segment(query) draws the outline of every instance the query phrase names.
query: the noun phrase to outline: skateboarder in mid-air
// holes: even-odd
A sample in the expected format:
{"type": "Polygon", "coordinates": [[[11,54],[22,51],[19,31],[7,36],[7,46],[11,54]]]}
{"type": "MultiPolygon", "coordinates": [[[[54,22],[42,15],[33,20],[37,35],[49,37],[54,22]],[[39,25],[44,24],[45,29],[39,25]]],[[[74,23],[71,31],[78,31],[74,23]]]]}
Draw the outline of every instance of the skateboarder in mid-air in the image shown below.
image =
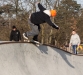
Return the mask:
{"type": "Polygon", "coordinates": [[[38,38],[37,40],[38,36],[40,29],[41,31],[40,24],[45,23],[47,23],[51,26],[56,29],[60,29],[59,28],[56,24],[52,23],[51,19],[49,18],[51,17],[55,17],[56,15],[56,10],[48,10],[45,8],[39,3],[37,3],[38,5],[38,9],[39,7],[40,11],[32,13],[29,18],[28,24],[29,23],[32,30],[30,31],[26,31],[28,32],[23,33],[23,38],[27,40],[29,40],[28,37],[29,36],[33,36],[33,40],[36,41],[38,41],[38,38]]]}

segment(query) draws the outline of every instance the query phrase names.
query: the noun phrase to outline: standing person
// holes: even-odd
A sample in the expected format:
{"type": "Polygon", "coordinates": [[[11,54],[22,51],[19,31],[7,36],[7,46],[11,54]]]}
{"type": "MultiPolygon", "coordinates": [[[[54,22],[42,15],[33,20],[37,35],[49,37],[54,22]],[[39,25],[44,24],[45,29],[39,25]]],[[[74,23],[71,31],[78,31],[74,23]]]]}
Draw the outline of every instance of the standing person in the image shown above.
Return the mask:
{"type": "Polygon", "coordinates": [[[12,26],[12,30],[10,36],[10,41],[21,41],[21,37],[20,32],[21,31],[17,30],[16,26],[12,26]]]}
{"type": "Polygon", "coordinates": [[[78,48],[76,47],[80,45],[80,38],[78,34],[77,34],[75,30],[73,30],[72,33],[70,40],[69,46],[71,47],[71,45],[74,53],[75,54],[77,54],[77,50],[76,49],[78,48]]]}
{"type": "Polygon", "coordinates": [[[40,11],[32,13],[29,18],[29,23],[32,30],[30,31],[26,31],[28,32],[23,33],[23,38],[29,40],[28,37],[29,36],[33,36],[33,40],[38,41],[38,38],[37,40],[38,36],[40,29],[41,31],[40,24],[45,23],[47,23],[51,26],[56,29],[59,29],[59,27],[51,21],[50,17],[55,17],[56,15],[56,10],[48,10],[45,8],[39,3],[37,3],[38,5],[38,9],[39,7],[40,11]]]}

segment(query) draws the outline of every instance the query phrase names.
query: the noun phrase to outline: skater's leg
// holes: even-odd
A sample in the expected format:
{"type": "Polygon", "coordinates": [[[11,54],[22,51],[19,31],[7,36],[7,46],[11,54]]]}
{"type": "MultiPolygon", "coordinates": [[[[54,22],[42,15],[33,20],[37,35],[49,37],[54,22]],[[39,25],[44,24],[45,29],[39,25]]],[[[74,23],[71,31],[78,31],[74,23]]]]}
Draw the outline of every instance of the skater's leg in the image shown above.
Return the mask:
{"type": "Polygon", "coordinates": [[[39,34],[39,29],[38,26],[31,23],[29,20],[29,23],[31,28],[31,31],[27,31],[27,32],[23,33],[24,35],[23,36],[26,39],[28,36],[34,36],[37,37],[37,35],[39,34]],[[35,35],[36,35],[36,36],[35,35]]]}
{"type": "Polygon", "coordinates": [[[23,38],[27,40],[28,40],[27,34],[25,33],[23,33],[23,38]]]}
{"type": "Polygon", "coordinates": [[[38,41],[38,35],[35,35],[33,38],[33,40],[38,41]]]}

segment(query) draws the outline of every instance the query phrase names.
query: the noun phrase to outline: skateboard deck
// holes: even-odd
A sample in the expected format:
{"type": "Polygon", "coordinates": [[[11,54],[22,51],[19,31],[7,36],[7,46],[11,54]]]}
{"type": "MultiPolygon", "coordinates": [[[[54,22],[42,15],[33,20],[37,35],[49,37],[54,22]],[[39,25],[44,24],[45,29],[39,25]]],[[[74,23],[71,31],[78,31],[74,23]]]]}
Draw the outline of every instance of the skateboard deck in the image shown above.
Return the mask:
{"type": "Polygon", "coordinates": [[[24,40],[24,42],[27,42],[35,44],[37,46],[43,45],[40,43],[40,42],[32,40],[24,40]]]}

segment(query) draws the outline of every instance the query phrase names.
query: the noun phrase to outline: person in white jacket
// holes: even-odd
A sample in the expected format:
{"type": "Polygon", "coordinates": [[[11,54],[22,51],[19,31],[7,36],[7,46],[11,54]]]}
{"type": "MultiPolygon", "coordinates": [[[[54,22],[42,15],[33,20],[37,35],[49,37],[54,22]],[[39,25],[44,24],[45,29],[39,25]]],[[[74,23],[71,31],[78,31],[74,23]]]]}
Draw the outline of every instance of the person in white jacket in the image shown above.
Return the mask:
{"type": "Polygon", "coordinates": [[[80,38],[78,34],[77,34],[75,30],[73,30],[72,33],[70,40],[69,46],[71,47],[71,45],[74,53],[75,54],[77,54],[77,49],[76,51],[77,48],[80,44],[80,38]]]}

